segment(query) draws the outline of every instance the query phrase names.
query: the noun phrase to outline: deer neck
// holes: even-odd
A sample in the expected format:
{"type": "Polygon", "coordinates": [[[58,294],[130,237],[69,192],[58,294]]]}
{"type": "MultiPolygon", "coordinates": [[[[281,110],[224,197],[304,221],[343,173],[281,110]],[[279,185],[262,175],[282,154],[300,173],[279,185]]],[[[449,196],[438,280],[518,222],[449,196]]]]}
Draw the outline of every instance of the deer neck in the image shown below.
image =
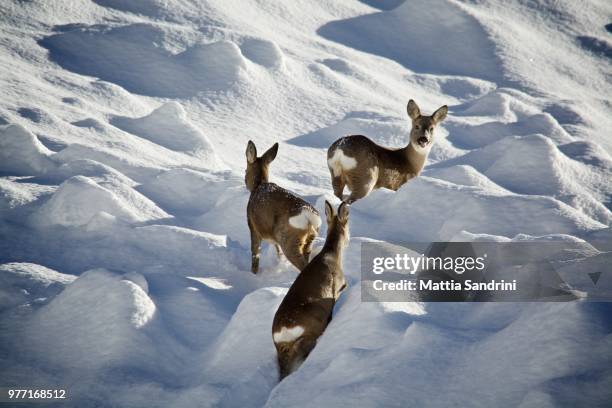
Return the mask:
{"type": "Polygon", "coordinates": [[[251,188],[250,192],[252,193],[256,191],[262,184],[267,183],[268,183],[268,172],[266,171],[262,171],[261,173],[256,175],[253,180],[252,190],[251,188]]]}
{"type": "Polygon", "coordinates": [[[431,144],[425,148],[416,148],[410,141],[407,146],[403,149],[407,163],[415,175],[420,174],[426,162],[429,153],[431,148],[431,144]]]}
{"type": "Polygon", "coordinates": [[[341,227],[336,222],[332,227],[328,233],[322,252],[325,254],[326,261],[332,261],[338,266],[340,266],[342,262],[342,256],[343,250],[347,240],[346,233],[347,235],[346,227],[341,227]]]}

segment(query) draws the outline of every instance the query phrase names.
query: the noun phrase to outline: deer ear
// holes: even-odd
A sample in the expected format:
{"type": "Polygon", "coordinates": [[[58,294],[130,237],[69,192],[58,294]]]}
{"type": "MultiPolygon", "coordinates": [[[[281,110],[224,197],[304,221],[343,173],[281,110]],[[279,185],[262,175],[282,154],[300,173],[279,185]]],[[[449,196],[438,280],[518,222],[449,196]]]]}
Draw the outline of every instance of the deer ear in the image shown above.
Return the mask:
{"type": "Polygon", "coordinates": [[[409,117],[413,120],[417,119],[421,115],[420,110],[418,106],[414,100],[410,99],[407,106],[407,112],[409,117]]]}
{"type": "Polygon", "coordinates": [[[247,162],[251,164],[255,162],[257,158],[257,150],[255,145],[250,139],[247,145],[246,154],[247,162]]]}
{"type": "Polygon", "coordinates": [[[349,211],[350,206],[346,202],[342,202],[338,209],[338,216],[339,220],[343,223],[345,223],[348,221],[349,211]]]}
{"type": "Polygon", "coordinates": [[[332,222],[334,215],[334,211],[332,206],[326,199],[325,204],[325,212],[328,225],[329,224],[332,222]]]}
{"type": "Polygon", "coordinates": [[[269,163],[273,161],[274,160],[276,156],[278,151],[279,145],[280,144],[276,143],[262,155],[262,159],[263,159],[265,163],[269,163]]]}
{"type": "Polygon", "coordinates": [[[448,111],[448,108],[445,104],[433,113],[432,118],[435,123],[438,123],[444,120],[447,115],[448,111]]]}

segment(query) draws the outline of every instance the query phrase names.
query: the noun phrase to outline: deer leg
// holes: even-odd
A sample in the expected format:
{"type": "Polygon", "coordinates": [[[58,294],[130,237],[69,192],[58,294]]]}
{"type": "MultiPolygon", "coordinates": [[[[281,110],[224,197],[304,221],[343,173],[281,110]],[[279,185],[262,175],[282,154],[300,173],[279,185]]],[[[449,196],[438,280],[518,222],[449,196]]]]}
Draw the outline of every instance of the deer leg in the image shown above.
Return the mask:
{"type": "Polygon", "coordinates": [[[258,271],[259,265],[260,251],[261,243],[262,239],[261,238],[250,224],[249,225],[251,240],[251,257],[252,255],[251,270],[255,275],[258,271]]]}
{"type": "Polygon", "coordinates": [[[349,186],[351,193],[345,201],[349,204],[351,204],[357,200],[362,198],[368,195],[373,189],[376,183],[376,179],[371,175],[358,177],[356,176],[351,177],[349,186]]]}
{"type": "Polygon", "coordinates": [[[280,258],[282,253],[281,250],[281,249],[278,243],[274,243],[274,245],[278,258],[280,258]]]}
{"type": "Polygon", "coordinates": [[[302,252],[304,256],[307,265],[309,263],[312,250],[312,244],[315,238],[316,238],[316,234],[314,233],[309,233],[305,240],[302,248],[302,252]]]}
{"type": "Polygon", "coordinates": [[[372,190],[370,189],[359,188],[354,191],[351,191],[351,193],[347,199],[345,201],[346,203],[351,204],[355,202],[355,201],[364,197],[372,190]]]}
{"type": "Polygon", "coordinates": [[[289,243],[282,247],[283,252],[289,261],[301,272],[304,267],[308,264],[308,260],[304,256],[303,251],[302,253],[303,244],[301,239],[291,239],[289,243]]]}
{"type": "Polygon", "coordinates": [[[343,196],[343,192],[345,185],[344,181],[342,177],[343,176],[335,176],[333,175],[333,171],[329,170],[332,174],[332,185],[334,193],[335,196],[342,200],[343,196]]]}

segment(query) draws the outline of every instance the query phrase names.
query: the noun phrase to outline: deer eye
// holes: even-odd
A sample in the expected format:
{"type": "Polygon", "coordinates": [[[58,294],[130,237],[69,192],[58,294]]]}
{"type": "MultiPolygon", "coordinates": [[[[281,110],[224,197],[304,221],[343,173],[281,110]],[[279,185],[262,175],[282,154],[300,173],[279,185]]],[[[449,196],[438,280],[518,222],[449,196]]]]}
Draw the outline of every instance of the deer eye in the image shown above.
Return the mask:
{"type": "Polygon", "coordinates": [[[415,129],[418,130],[420,130],[420,125],[415,125],[415,129]]]}

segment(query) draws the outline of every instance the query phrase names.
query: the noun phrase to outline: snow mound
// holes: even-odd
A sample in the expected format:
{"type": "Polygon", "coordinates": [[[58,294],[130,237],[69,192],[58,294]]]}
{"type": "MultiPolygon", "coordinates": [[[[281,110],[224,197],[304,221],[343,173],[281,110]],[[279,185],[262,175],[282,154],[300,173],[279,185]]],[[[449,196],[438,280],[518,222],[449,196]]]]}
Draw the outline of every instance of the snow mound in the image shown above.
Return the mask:
{"type": "Polygon", "coordinates": [[[132,0],[128,2],[120,0],[92,0],[97,4],[104,7],[108,7],[120,10],[153,17],[161,17],[166,11],[164,6],[167,6],[167,0],[132,0]]]}
{"type": "Polygon", "coordinates": [[[158,166],[150,164],[139,156],[132,156],[128,152],[102,147],[95,147],[74,143],[59,152],[53,157],[60,162],[66,163],[82,159],[87,159],[99,162],[118,170],[118,171],[136,181],[146,180],[154,176],[160,172],[162,168],[158,166]]]}
{"type": "Polygon", "coordinates": [[[514,112],[515,99],[502,88],[501,89],[497,89],[473,101],[471,101],[462,106],[455,108],[456,114],[467,116],[482,116],[493,117],[502,122],[512,122],[517,120],[517,116],[514,112]]]}
{"type": "Polygon", "coordinates": [[[5,179],[0,179],[0,210],[9,210],[21,206],[35,200],[35,195],[21,183],[17,183],[13,181],[5,179]]]}
{"type": "Polygon", "coordinates": [[[122,197],[85,176],[74,176],[62,183],[50,199],[38,209],[33,218],[35,224],[43,226],[49,225],[78,226],[85,225],[98,213],[105,212],[125,221],[130,222],[141,222],[168,217],[164,212],[140,194],[134,191],[122,197]]]}
{"type": "Polygon", "coordinates": [[[49,303],[35,313],[28,327],[29,335],[25,346],[45,361],[62,367],[92,370],[110,366],[134,363],[146,364],[146,358],[154,355],[150,339],[147,339],[146,326],[150,324],[156,313],[156,305],[141,287],[133,282],[103,269],[97,269],[85,272],[49,303]]]}
{"type": "Polygon", "coordinates": [[[577,141],[558,146],[560,150],[567,156],[582,163],[593,166],[608,171],[612,171],[612,159],[608,153],[600,146],[590,141],[577,141]]]}
{"type": "MultiPolygon", "coordinates": [[[[88,159],[97,161],[113,168],[138,182],[145,182],[169,167],[187,167],[197,169],[217,170],[226,169],[226,166],[207,153],[213,154],[212,149],[199,151],[203,156],[175,151],[141,137],[122,130],[105,122],[92,118],[88,118],[71,124],[80,128],[79,132],[83,135],[78,141],[70,144],[53,156],[55,160],[65,163],[81,159],[88,159]],[[214,159],[209,161],[205,158],[210,157],[214,159]]],[[[178,130],[185,130],[179,125],[178,130]]]]}
{"type": "Polygon", "coordinates": [[[12,124],[0,126],[0,172],[7,173],[13,175],[37,175],[46,172],[55,167],[55,163],[50,158],[53,152],[48,149],[40,142],[36,136],[20,125],[12,124]]]}
{"type": "Polygon", "coordinates": [[[72,275],[66,275],[40,265],[29,263],[7,263],[0,266],[0,312],[19,305],[23,305],[28,302],[32,302],[40,303],[54,297],[63,290],[65,286],[72,282],[76,277],[72,275]]]}
{"type": "Polygon", "coordinates": [[[272,322],[275,313],[287,289],[271,287],[257,290],[245,296],[223,332],[211,349],[210,360],[206,363],[204,377],[213,379],[211,382],[225,391],[215,405],[222,406],[261,406],[265,403],[269,392],[278,382],[278,374],[276,362],[276,353],[271,334],[272,322]]]}
{"type": "Polygon", "coordinates": [[[461,185],[477,187],[489,193],[507,194],[511,194],[509,191],[501,187],[479,172],[473,167],[469,165],[456,165],[456,166],[432,168],[425,170],[424,175],[461,185]]]}
{"type": "Polygon", "coordinates": [[[419,0],[405,2],[395,9],[333,22],[324,25],[316,32],[326,38],[363,51],[392,59],[412,70],[419,72],[471,76],[493,81],[502,79],[493,45],[479,21],[463,10],[462,5],[446,0],[419,0]],[[440,53],[435,50],[444,49],[440,53]]]}
{"type": "Polygon", "coordinates": [[[473,167],[502,187],[519,194],[545,195],[552,196],[571,205],[597,220],[608,224],[612,218],[612,214],[600,201],[607,202],[612,194],[612,188],[605,180],[605,174],[601,175],[581,163],[571,160],[560,151],[550,138],[540,135],[508,137],[462,156],[442,163],[435,164],[434,167],[444,167],[457,164],[466,164],[473,167]]]}
{"type": "MultiPolygon", "coordinates": [[[[219,235],[176,226],[162,225],[148,225],[127,230],[124,244],[126,248],[125,257],[137,259],[142,263],[159,267],[162,263],[176,269],[172,273],[184,274],[188,273],[194,276],[205,275],[205,271],[216,271],[214,273],[235,272],[236,268],[233,252],[227,248],[228,241],[226,235],[219,235]]],[[[134,262],[135,267],[139,262],[134,262]]]]}
{"type": "Polygon", "coordinates": [[[139,186],[138,190],[153,200],[164,209],[174,213],[201,214],[210,210],[225,192],[229,188],[239,185],[243,185],[241,181],[230,173],[207,173],[186,169],[171,169],[160,174],[150,181],[139,186]]]}
{"type": "MultiPolygon", "coordinates": [[[[193,350],[202,351],[209,347],[223,330],[229,320],[236,307],[232,298],[231,289],[214,289],[204,284],[197,278],[188,278],[181,276],[158,273],[146,275],[153,288],[163,288],[163,292],[158,290],[155,300],[159,310],[169,328],[180,341],[186,344],[193,350]]],[[[204,281],[212,281],[212,278],[200,278],[204,281]]]]}
{"type": "Polygon", "coordinates": [[[210,162],[212,167],[219,167],[219,161],[209,140],[202,132],[187,119],[187,114],[179,102],[169,102],[161,106],[145,117],[139,118],[115,117],[111,119],[111,124],[125,131],[149,140],[172,150],[183,152],[191,152],[206,162],[210,162]]]}
{"type": "Polygon", "coordinates": [[[449,140],[457,146],[470,149],[482,147],[502,139],[508,136],[523,136],[537,133],[546,135],[551,139],[558,143],[567,143],[573,141],[571,137],[549,113],[542,113],[527,117],[517,121],[509,123],[501,123],[497,121],[488,122],[476,125],[467,124],[451,123],[446,125],[450,133],[449,140]]]}
{"type": "Polygon", "coordinates": [[[112,28],[105,26],[80,27],[44,38],[39,43],[50,51],[49,57],[64,68],[81,74],[93,76],[119,85],[131,92],[152,96],[169,97],[188,97],[205,90],[221,90],[227,88],[240,79],[241,74],[246,68],[245,60],[236,44],[228,41],[195,45],[178,54],[172,54],[159,45],[164,43],[164,31],[153,25],[140,23],[112,28]]]}
{"type": "MultiPolygon", "coordinates": [[[[453,401],[462,406],[473,406],[475,395],[486,406],[514,406],[520,394],[520,401],[530,400],[539,406],[544,402],[567,401],[570,393],[551,386],[560,378],[574,379],[575,370],[591,365],[593,353],[604,351],[605,335],[590,319],[585,318],[585,306],[577,303],[531,305],[484,304],[447,305],[431,304],[432,313],[415,321],[395,319],[395,328],[403,331],[400,338],[379,348],[352,347],[341,342],[335,342],[335,353],[321,358],[321,365],[309,364],[308,360],[295,375],[282,382],[272,393],[265,407],[300,406],[337,406],[347,404],[358,406],[394,406],[399,401],[409,401],[416,406],[447,407],[451,393],[453,401]],[[506,325],[492,330],[483,330],[473,336],[462,336],[463,330],[452,328],[457,326],[487,328],[491,319],[503,319],[506,325]],[[449,327],[444,320],[443,313],[455,316],[455,323],[449,327]],[[508,377],[509,372],[522,374],[508,377]],[[564,319],[555,318],[562,312],[564,319]],[[410,378],[410,387],[405,385],[410,378]]],[[[597,405],[604,393],[590,393],[580,405],[597,405]]],[[[319,342],[313,354],[319,357],[324,348],[330,347],[331,342],[319,342]]],[[[371,320],[364,317],[360,325],[366,329],[371,320]]],[[[382,318],[392,323],[391,315],[387,314],[382,318]]],[[[602,368],[607,364],[603,361],[594,364],[602,368]]],[[[346,331],[346,338],[351,338],[351,332],[346,331]]]]}
{"type": "Polygon", "coordinates": [[[60,183],[74,176],[86,176],[98,182],[116,182],[131,186],[135,185],[135,182],[130,179],[123,174],[111,167],[97,161],[88,159],[79,159],[62,164],[44,175],[45,180],[60,183]]]}
{"type": "Polygon", "coordinates": [[[435,91],[452,96],[460,100],[466,100],[470,101],[488,94],[496,88],[496,84],[492,82],[470,77],[440,75],[420,74],[415,74],[413,77],[418,83],[426,86],[435,91]]]}
{"type": "Polygon", "coordinates": [[[365,236],[392,242],[446,241],[465,230],[472,233],[485,233],[504,236],[514,236],[521,233],[538,236],[553,233],[561,233],[580,236],[590,230],[602,228],[606,225],[596,221],[573,208],[553,198],[541,196],[502,195],[483,192],[480,188],[461,186],[423,176],[412,180],[395,193],[387,190],[376,190],[368,196],[368,200],[361,200],[354,204],[351,214],[351,233],[355,236],[365,236]],[[444,218],[438,215],[445,214],[444,218]]]}
{"type": "Polygon", "coordinates": [[[196,79],[196,83],[200,83],[196,89],[222,90],[227,88],[233,83],[239,80],[242,74],[247,68],[246,61],[239,47],[233,42],[225,40],[206,44],[197,44],[187,49],[176,57],[177,61],[189,70],[189,71],[196,79]]]}
{"type": "Polygon", "coordinates": [[[258,64],[270,69],[280,69],[284,67],[284,56],[279,46],[274,42],[263,39],[251,38],[243,41],[240,47],[242,53],[245,57],[258,64]]]}
{"type": "Polygon", "coordinates": [[[86,88],[87,98],[91,98],[98,104],[114,112],[147,112],[151,107],[136,94],[131,93],[117,84],[100,79],[94,79],[88,81],[86,88]]]}
{"type": "Polygon", "coordinates": [[[353,65],[349,62],[344,59],[340,58],[328,58],[317,61],[318,62],[339,73],[350,75],[354,74],[355,70],[353,65]]]}
{"type": "Polygon", "coordinates": [[[245,217],[247,205],[250,194],[243,185],[238,186],[229,187],[218,195],[216,199],[215,205],[206,212],[195,219],[193,223],[194,227],[202,231],[208,231],[218,234],[225,234],[229,237],[247,247],[250,241],[250,235],[245,217]]]}
{"type": "Polygon", "coordinates": [[[297,146],[307,147],[322,148],[326,149],[335,141],[339,138],[348,135],[362,134],[368,136],[377,143],[387,146],[405,146],[407,143],[408,134],[410,130],[410,124],[407,119],[402,121],[392,117],[378,115],[366,112],[352,112],[340,121],[330,126],[290,139],[288,142],[297,146]]]}

